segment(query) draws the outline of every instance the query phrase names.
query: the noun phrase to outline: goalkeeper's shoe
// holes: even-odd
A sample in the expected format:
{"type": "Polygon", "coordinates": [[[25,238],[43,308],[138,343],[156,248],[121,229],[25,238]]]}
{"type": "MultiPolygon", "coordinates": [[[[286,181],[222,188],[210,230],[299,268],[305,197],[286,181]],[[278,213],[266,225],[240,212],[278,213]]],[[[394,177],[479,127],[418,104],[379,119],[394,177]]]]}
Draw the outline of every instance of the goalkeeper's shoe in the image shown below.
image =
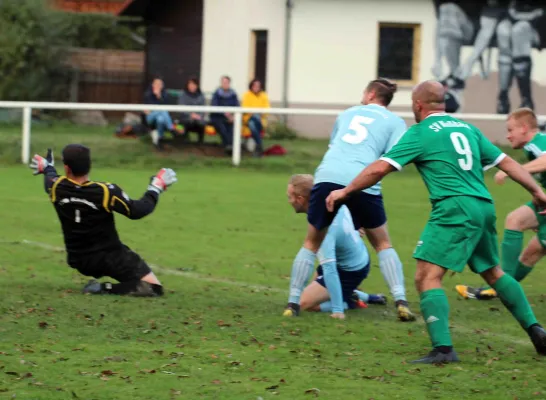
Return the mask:
{"type": "Polygon", "coordinates": [[[455,289],[461,297],[466,299],[489,300],[496,298],[497,294],[495,290],[491,288],[475,288],[465,285],[456,285],[455,289]]]}
{"type": "Polygon", "coordinates": [[[104,288],[102,284],[96,280],[90,280],[85,286],[82,290],[83,295],[84,294],[105,294],[108,293],[104,291],[104,288]]]}
{"type": "Polygon", "coordinates": [[[415,316],[410,309],[409,306],[408,302],[404,300],[398,300],[395,304],[397,311],[398,319],[403,322],[408,322],[415,321],[416,317],[415,316]]]}
{"type": "Polygon", "coordinates": [[[439,350],[435,348],[425,357],[409,362],[413,364],[417,363],[430,364],[442,364],[456,362],[460,361],[454,349],[451,349],[448,353],[444,353],[439,350]]]}
{"type": "Polygon", "coordinates": [[[528,329],[528,333],[535,348],[538,354],[546,355],[546,332],[539,324],[535,324],[528,329]]]}
{"type": "Polygon", "coordinates": [[[300,309],[300,305],[295,303],[288,303],[283,313],[283,316],[286,317],[295,317],[299,315],[300,309]]]}

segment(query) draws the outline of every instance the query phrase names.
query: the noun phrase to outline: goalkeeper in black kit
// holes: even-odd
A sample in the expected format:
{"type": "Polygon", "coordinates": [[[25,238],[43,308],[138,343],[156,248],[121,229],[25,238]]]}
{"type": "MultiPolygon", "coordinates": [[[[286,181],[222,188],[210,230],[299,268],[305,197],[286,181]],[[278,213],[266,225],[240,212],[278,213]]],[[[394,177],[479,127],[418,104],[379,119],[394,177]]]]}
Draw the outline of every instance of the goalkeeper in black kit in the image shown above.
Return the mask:
{"type": "Polygon", "coordinates": [[[62,154],[65,176],[57,175],[51,149],[49,149],[46,158],[35,154],[29,167],[34,170],[34,175],[43,174],[45,190],[48,194],[61,222],[67,254],[67,264],[84,275],[96,278],[111,277],[120,283],[102,283],[92,280],[83,288],[83,293],[125,295],[151,297],[163,295],[163,287],[150,268],[144,260],[120,241],[114,222],[114,211],[131,219],[140,219],[152,213],[157,204],[160,194],[177,181],[175,172],[170,169],[162,169],[152,178],[147,190],[140,200],[133,200],[115,184],[88,180],[92,162],[89,148],[78,144],[70,144],[63,149],[62,154]]]}

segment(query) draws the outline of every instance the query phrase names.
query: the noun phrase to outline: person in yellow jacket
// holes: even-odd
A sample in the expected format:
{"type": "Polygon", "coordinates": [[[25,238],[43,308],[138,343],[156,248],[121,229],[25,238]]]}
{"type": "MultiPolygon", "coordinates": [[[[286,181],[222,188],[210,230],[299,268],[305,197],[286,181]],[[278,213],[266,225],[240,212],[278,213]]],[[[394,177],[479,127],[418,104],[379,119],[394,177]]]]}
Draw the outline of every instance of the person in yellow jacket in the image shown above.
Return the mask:
{"type": "MultiPolygon", "coordinates": [[[[253,79],[249,85],[249,90],[244,95],[242,99],[241,106],[244,108],[270,108],[270,104],[268,96],[264,90],[262,90],[262,82],[258,79],[253,79]]],[[[263,153],[263,145],[261,133],[267,126],[267,114],[243,114],[243,123],[249,128],[252,137],[256,143],[255,156],[261,156],[263,153]]]]}

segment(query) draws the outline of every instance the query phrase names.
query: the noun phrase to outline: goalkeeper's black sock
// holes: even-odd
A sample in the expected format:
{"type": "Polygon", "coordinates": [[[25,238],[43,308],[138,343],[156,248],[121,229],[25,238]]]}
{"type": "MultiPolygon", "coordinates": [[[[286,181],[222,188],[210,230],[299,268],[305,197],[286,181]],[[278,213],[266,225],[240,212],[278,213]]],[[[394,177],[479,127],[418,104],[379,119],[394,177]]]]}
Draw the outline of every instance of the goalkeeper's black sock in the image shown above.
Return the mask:
{"type": "Polygon", "coordinates": [[[117,295],[127,295],[143,297],[149,297],[162,296],[164,293],[162,285],[153,284],[139,280],[132,281],[122,282],[115,284],[107,282],[101,284],[101,288],[104,293],[112,294],[117,295]]]}

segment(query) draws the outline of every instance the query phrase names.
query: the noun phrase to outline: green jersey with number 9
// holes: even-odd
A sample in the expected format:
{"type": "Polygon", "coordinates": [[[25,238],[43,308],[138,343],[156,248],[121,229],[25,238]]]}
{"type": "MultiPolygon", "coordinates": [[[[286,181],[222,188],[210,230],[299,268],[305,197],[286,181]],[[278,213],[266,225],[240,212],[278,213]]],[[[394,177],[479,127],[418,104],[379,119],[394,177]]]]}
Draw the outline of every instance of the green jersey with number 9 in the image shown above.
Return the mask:
{"type": "Polygon", "coordinates": [[[484,199],[492,203],[492,198],[484,182],[484,171],[497,165],[506,155],[490,142],[475,126],[444,113],[437,113],[430,115],[419,123],[412,126],[392,149],[381,158],[399,170],[405,165],[411,163],[415,164],[429,191],[431,203],[450,197],[459,196],[469,196],[484,199]]]}

